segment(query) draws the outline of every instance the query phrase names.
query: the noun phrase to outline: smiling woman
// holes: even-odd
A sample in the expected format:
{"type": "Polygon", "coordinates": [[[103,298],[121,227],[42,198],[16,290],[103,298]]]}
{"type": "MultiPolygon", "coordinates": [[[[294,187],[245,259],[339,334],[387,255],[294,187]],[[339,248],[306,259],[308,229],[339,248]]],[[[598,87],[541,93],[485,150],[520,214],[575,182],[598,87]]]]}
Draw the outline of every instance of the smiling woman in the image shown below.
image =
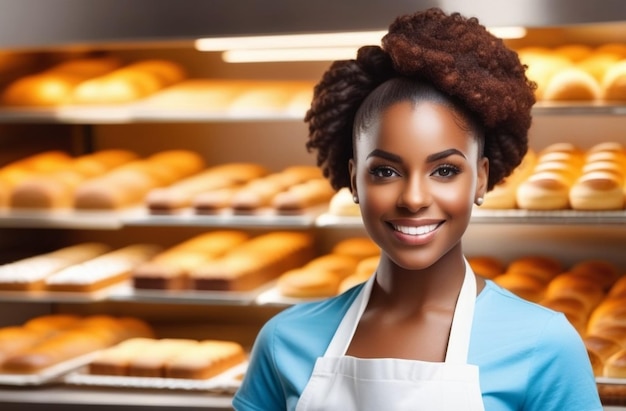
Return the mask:
{"type": "Polygon", "coordinates": [[[484,194],[512,172],[526,153],[534,86],[525,76],[525,69],[516,55],[475,20],[433,9],[396,19],[380,46],[361,47],[355,60],[334,62],[315,89],[313,101],[306,117],[310,133],[307,148],[317,154],[317,162],[335,189],[349,187],[360,208],[365,229],[381,250],[379,262],[368,281],[326,301],[297,305],[279,314],[265,325],[255,344],[247,374],[233,402],[236,410],[338,410],[358,411],[390,410],[551,411],[572,410],[591,411],[602,410],[587,353],[578,334],[563,315],[514,296],[491,281],[474,274],[464,256],[461,244],[474,206],[482,204],[484,194]]]}

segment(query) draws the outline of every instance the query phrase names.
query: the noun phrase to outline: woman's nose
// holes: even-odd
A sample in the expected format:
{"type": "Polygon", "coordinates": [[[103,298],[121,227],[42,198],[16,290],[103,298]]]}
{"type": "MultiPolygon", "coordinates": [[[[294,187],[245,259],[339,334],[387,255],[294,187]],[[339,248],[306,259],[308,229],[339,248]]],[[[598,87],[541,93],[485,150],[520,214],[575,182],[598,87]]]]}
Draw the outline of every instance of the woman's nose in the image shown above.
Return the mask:
{"type": "Polygon", "coordinates": [[[424,178],[417,176],[412,176],[406,178],[403,182],[401,191],[398,198],[398,206],[409,210],[413,212],[416,212],[429,204],[431,198],[427,183],[424,178]]]}

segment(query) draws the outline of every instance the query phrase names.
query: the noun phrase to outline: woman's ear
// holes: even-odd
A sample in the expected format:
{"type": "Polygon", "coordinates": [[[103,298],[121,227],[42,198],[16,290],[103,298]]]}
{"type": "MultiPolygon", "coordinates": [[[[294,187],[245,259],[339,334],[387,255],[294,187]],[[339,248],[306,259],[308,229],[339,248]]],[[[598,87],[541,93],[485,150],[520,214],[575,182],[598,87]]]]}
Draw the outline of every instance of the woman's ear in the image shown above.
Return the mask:
{"type": "Polygon", "coordinates": [[[479,161],[477,172],[477,182],[474,202],[478,205],[482,205],[487,190],[489,175],[489,162],[487,157],[481,157],[479,161]]]}
{"type": "Polygon", "coordinates": [[[353,197],[353,201],[356,203],[360,202],[359,201],[357,188],[356,181],[356,165],[354,159],[350,158],[348,166],[349,166],[350,180],[350,189],[353,197]]]}

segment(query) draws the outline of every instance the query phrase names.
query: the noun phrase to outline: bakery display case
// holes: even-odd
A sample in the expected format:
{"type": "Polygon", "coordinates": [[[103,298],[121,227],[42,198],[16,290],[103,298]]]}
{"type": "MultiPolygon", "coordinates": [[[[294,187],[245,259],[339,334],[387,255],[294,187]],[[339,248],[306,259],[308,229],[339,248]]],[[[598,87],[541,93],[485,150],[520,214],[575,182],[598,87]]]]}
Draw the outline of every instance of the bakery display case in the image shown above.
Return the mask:
{"type": "MultiPolygon", "coordinates": [[[[36,7],[33,0],[9,1],[0,19],[0,47],[7,56],[1,70],[0,152],[0,185],[0,261],[0,344],[4,327],[25,327],[30,321],[67,316],[111,324],[124,319],[149,326],[151,332],[89,343],[99,352],[136,337],[156,340],[231,341],[248,350],[264,321],[291,304],[332,295],[370,272],[377,257],[365,240],[359,215],[341,193],[329,192],[303,145],[307,132],[303,119],[315,83],[329,61],[226,63],[220,51],[198,52],[195,39],[206,37],[383,29],[394,16],[415,9],[415,3],[373,1],[355,19],[349,7],[326,1],[297,6],[285,0],[259,10],[257,2],[247,2],[249,14],[229,2],[190,2],[183,8],[172,1],[139,2],[131,8],[119,1],[95,1],[88,9],[76,2],[55,0],[38,4],[39,30],[26,30],[13,23],[36,7]],[[28,169],[45,166],[47,179],[19,180],[28,169]],[[76,16],[70,21],[59,11],[66,7],[76,16]],[[82,260],[83,271],[68,269],[82,260]],[[51,157],[32,161],[33,156],[44,153],[51,157]],[[247,195],[235,196],[245,186],[247,195]],[[26,270],[32,281],[24,281],[26,270]]],[[[531,72],[540,87],[530,138],[535,161],[519,172],[521,184],[547,149],[562,154],[575,147],[578,160],[602,142],[613,154],[626,144],[626,99],[606,93],[607,85],[569,70],[555,86],[540,76],[556,72],[566,52],[579,56],[610,47],[617,56],[626,34],[626,14],[615,0],[590,10],[581,3],[528,1],[508,2],[506,12],[493,2],[421,1],[423,7],[436,5],[482,16],[488,26],[524,26],[526,37],[506,40],[526,58],[530,67],[549,67],[531,72]]],[[[550,279],[588,260],[600,261],[624,274],[625,206],[592,209],[524,207],[514,201],[513,206],[476,208],[464,242],[467,256],[498,259],[502,286],[520,286],[502,273],[525,257],[547,256],[560,266],[550,279]]],[[[230,409],[230,397],[245,366],[239,361],[222,380],[157,377],[146,380],[137,375],[91,375],[85,372],[93,353],[83,353],[75,364],[62,361],[59,373],[0,373],[0,404],[8,409],[53,409],[134,407],[138,409],[230,409]]],[[[591,311],[557,305],[584,334],[591,311]]],[[[606,409],[618,409],[623,400],[610,379],[605,387],[606,409]]],[[[546,280],[534,289],[516,290],[541,303],[549,289],[546,280]]],[[[511,203],[516,193],[507,192],[500,200],[511,203]]]]}

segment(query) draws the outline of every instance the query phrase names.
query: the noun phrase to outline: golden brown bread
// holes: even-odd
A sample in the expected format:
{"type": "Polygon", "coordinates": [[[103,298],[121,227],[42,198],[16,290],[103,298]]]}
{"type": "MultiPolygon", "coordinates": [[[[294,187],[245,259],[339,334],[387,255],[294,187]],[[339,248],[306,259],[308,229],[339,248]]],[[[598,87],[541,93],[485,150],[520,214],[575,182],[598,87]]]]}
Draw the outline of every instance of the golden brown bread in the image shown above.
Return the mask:
{"type": "Polygon", "coordinates": [[[490,256],[472,256],[467,258],[469,264],[475,274],[482,276],[486,278],[492,279],[504,273],[505,269],[505,265],[502,260],[496,257],[490,256]]]}
{"type": "Polygon", "coordinates": [[[14,208],[32,208],[47,209],[68,208],[73,206],[75,188],[84,181],[101,175],[117,167],[136,159],[137,155],[127,150],[104,150],[98,152],[77,157],[60,170],[33,175],[16,184],[13,188],[10,198],[10,206],[14,208]]]}
{"type": "Polygon", "coordinates": [[[246,355],[241,345],[235,342],[229,341],[206,340],[200,341],[198,345],[180,353],[166,362],[165,367],[165,376],[169,378],[201,379],[205,379],[213,377],[241,363],[246,360],[246,355]]]}
{"type": "Polygon", "coordinates": [[[195,197],[201,193],[224,189],[241,185],[255,179],[260,178],[268,174],[267,169],[259,165],[251,163],[230,163],[222,165],[214,166],[199,173],[174,183],[166,188],[157,188],[150,191],[145,199],[151,212],[157,213],[174,211],[181,208],[191,206],[195,197]]]}
{"type": "Polygon", "coordinates": [[[201,290],[229,290],[233,291],[250,290],[276,278],[286,271],[303,265],[313,257],[313,240],[310,234],[295,232],[279,231],[259,235],[234,248],[224,256],[194,269],[190,274],[194,288],[201,290]]]}
{"type": "Polygon", "coordinates": [[[326,178],[316,178],[291,186],[284,191],[280,192],[273,198],[271,203],[272,207],[283,213],[296,212],[301,211],[307,208],[328,202],[336,192],[326,178]]]}
{"type": "Polygon", "coordinates": [[[510,262],[506,270],[507,273],[520,273],[533,276],[546,283],[553,279],[558,274],[562,272],[563,268],[561,262],[555,258],[542,255],[530,255],[528,256],[518,257],[510,262]]]}
{"type": "Polygon", "coordinates": [[[119,67],[120,63],[117,59],[109,57],[101,58],[87,58],[64,62],[42,72],[21,77],[10,84],[3,92],[1,97],[3,105],[18,106],[54,106],[67,103],[76,87],[84,81],[111,71],[119,67]]]}
{"type": "Polygon", "coordinates": [[[340,241],[333,246],[331,253],[351,256],[360,260],[366,258],[380,255],[380,248],[368,237],[351,237],[340,241]]]}
{"type": "Polygon", "coordinates": [[[603,76],[601,85],[603,92],[603,98],[606,100],[626,101],[626,58],[613,64],[607,69],[603,76]]]}
{"type": "Polygon", "coordinates": [[[600,98],[602,93],[600,86],[595,78],[585,70],[577,67],[569,67],[562,69],[556,73],[549,79],[543,94],[542,99],[549,101],[592,101],[600,98]]]}
{"type": "Polygon", "coordinates": [[[180,81],[186,77],[185,71],[179,64],[166,60],[142,60],[117,69],[109,73],[82,82],[73,89],[69,99],[71,104],[114,104],[124,103],[143,98],[180,81]]]}
{"type": "Polygon", "coordinates": [[[131,162],[115,169],[99,177],[91,179],[81,184],[76,188],[74,202],[77,209],[117,209],[133,205],[142,202],[149,191],[155,188],[169,185],[176,181],[190,176],[201,171],[205,167],[203,159],[196,152],[185,150],[167,150],[152,155],[145,159],[131,162]]]}
{"type": "Polygon", "coordinates": [[[277,282],[277,288],[281,295],[294,298],[322,298],[337,295],[340,284],[343,278],[336,275],[329,271],[300,268],[296,268],[281,274],[277,282]]]}
{"type": "Polygon", "coordinates": [[[506,272],[506,273],[496,277],[493,280],[495,283],[524,299],[534,302],[539,302],[544,298],[546,287],[545,282],[533,275],[521,272],[506,272]]]}
{"type": "Polygon", "coordinates": [[[169,248],[157,255],[150,261],[138,266],[132,273],[134,287],[138,289],[190,289],[189,272],[194,269],[223,255],[227,252],[249,239],[249,235],[241,231],[231,230],[218,230],[201,234],[169,248]]]}

